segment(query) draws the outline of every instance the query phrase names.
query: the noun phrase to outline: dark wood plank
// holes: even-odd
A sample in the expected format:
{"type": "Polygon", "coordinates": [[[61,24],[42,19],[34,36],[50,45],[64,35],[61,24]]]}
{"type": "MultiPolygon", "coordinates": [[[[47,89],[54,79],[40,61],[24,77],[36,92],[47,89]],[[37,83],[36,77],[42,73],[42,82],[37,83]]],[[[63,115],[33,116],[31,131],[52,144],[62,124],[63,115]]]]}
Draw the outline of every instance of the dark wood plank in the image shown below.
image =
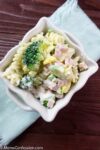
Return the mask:
{"type": "MultiPolygon", "coordinates": [[[[74,95],[71,101],[68,106],[61,110],[56,118],[52,123],[48,123],[44,122],[41,118],[20,136],[12,142],[9,146],[43,146],[45,150],[100,150],[100,68],[99,71],[91,78],[83,89],[79,92],[74,95]],[[88,95],[87,93],[88,90],[88,95]]],[[[22,37],[28,30],[34,26],[40,17],[44,16],[48,16],[52,14],[59,6],[65,2],[65,0],[28,0],[0,0],[0,60],[5,55],[8,50],[20,41],[22,37]]],[[[90,17],[94,21],[99,28],[100,26],[100,0],[79,0],[79,4],[90,17]]],[[[100,66],[100,62],[99,63],[100,66]]]]}

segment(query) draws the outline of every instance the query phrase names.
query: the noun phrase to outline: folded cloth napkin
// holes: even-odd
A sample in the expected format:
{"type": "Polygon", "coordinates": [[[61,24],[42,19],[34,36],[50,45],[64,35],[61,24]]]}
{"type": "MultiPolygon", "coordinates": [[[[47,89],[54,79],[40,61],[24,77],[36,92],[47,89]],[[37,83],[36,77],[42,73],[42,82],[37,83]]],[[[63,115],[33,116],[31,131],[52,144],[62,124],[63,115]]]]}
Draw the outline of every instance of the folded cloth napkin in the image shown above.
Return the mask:
{"type": "MultiPolygon", "coordinates": [[[[83,44],[85,48],[86,52],[90,57],[96,61],[100,58],[100,32],[98,28],[96,26],[87,16],[77,4],[77,0],[67,0],[61,7],[57,9],[49,19],[51,20],[51,22],[60,28],[70,32],[78,38],[83,44]]],[[[33,123],[39,118],[39,114],[36,112],[35,111],[31,112],[27,112],[18,107],[14,102],[10,100],[5,91],[4,83],[0,80],[0,144],[1,146],[6,145],[9,143],[24,131],[33,123]]]]}

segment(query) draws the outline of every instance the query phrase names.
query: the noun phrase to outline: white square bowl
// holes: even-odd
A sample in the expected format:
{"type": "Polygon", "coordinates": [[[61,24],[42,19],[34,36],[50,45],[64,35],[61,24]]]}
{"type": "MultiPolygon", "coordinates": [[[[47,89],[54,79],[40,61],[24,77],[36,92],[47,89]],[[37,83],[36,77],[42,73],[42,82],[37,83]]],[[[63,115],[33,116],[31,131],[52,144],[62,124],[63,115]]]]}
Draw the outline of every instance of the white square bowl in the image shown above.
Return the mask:
{"type": "MultiPolygon", "coordinates": [[[[91,75],[92,75],[98,70],[98,66],[96,62],[95,62],[86,55],[83,48],[82,44],[71,34],[60,29],[54,26],[50,23],[48,18],[44,17],[42,17],[36,25],[35,27],[28,31],[25,35],[22,40],[23,43],[27,42],[35,35],[39,33],[48,29],[51,29],[58,33],[62,34],[66,39],[70,45],[76,49],[77,54],[79,54],[87,64],[88,66],[88,70],[84,71],[85,72],[80,73],[80,77],[78,81],[70,90],[65,96],[65,97],[57,101],[54,107],[51,109],[46,108],[40,104],[40,102],[30,93],[12,85],[9,81],[2,76],[3,73],[5,69],[11,62],[14,55],[19,47],[19,45],[17,45],[11,49],[0,63],[0,76],[1,78],[5,83],[8,89],[9,88],[13,93],[13,101],[14,97],[19,105],[23,105],[20,99],[18,99],[14,93],[15,93],[21,97],[26,105],[30,107],[31,110],[36,110],[44,120],[48,122],[53,121],[55,117],[59,111],[60,110],[68,104],[74,94],[75,93],[83,87],[91,75]]],[[[10,94],[11,96],[11,93],[10,94]]]]}

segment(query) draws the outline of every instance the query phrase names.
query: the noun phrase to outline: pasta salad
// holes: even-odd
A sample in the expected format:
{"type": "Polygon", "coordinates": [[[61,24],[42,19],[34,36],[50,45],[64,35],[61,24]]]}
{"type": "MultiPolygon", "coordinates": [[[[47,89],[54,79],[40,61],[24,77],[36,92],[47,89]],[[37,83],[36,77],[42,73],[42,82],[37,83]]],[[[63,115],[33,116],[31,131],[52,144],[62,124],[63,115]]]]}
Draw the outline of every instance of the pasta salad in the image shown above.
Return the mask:
{"type": "Polygon", "coordinates": [[[49,30],[45,32],[47,33],[42,32],[32,37],[32,38],[29,42],[25,43],[21,43],[18,45],[20,45],[10,64],[5,70],[3,74],[4,77],[10,81],[13,85],[18,87],[24,90],[26,90],[32,93],[37,100],[39,100],[42,105],[48,108],[52,108],[55,104],[57,100],[62,98],[64,97],[66,93],[68,93],[72,86],[77,83],[80,75],[80,72],[87,70],[88,68],[87,64],[83,61],[81,57],[76,53],[76,49],[71,46],[68,43],[65,37],[61,34],[55,32],[51,30],[49,30]]]}

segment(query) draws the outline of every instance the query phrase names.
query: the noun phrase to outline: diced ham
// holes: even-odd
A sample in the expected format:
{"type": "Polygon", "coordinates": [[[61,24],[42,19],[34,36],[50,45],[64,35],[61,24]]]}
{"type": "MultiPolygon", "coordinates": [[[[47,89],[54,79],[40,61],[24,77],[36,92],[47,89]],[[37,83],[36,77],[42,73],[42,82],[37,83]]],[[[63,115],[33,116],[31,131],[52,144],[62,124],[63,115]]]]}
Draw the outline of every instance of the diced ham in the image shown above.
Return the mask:
{"type": "Polygon", "coordinates": [[[83,61],[80,63],[79,64],[79,70],[82,71],[89,69],[88,68],[87,64],[83,61]]]}

